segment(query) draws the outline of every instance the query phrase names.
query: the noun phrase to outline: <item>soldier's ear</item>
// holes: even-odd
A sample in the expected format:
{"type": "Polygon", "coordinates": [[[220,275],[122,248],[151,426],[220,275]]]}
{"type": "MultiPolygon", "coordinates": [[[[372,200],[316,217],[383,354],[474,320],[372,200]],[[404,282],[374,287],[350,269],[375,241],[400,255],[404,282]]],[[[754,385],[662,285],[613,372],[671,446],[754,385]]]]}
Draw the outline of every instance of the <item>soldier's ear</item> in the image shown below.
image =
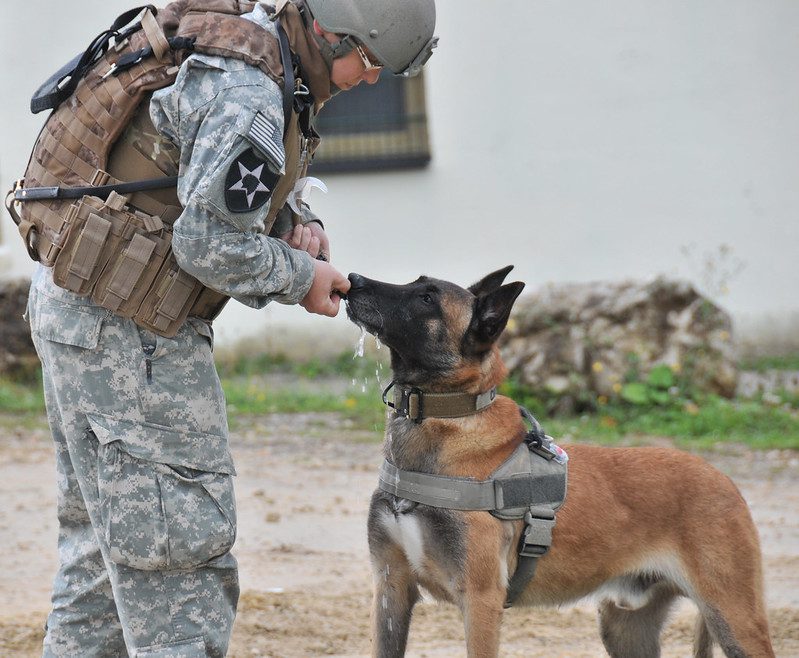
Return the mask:
{"type": "Polygon", "coordinates": [[[466,345],[474,352],[481,352],[487,350],[499,337],[506,326],[515,301],[523,289],[525,284],[521,282],[514,282],[502,286],[488,293],[478,296],[474,303],[473,316],[466,337],[466,345]]]}
{"type": "Polygon", "coordinates": [[[476,296],[483,295],[498,289],[514,266],[509,265],[486,276],[482,279],[469,287],[468,290],[476,296]]]}

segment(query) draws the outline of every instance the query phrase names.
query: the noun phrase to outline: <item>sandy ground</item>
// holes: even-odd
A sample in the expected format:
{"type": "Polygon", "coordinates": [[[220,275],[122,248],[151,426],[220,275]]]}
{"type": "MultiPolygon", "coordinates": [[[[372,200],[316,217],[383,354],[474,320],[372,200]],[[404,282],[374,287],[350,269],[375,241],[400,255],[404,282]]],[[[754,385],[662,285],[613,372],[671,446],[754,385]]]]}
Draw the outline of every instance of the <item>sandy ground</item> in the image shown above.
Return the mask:
{"type": "MultiPolygon", "coordinates": [[[[365,535],[365,520],[369,496],[374,486],[381,452],[371,433],[354,432],[334,416],[322,415],[278,416],[245,422],[235,430],[232,441],[238,469],[239,537],[235,550],[241,566],[242,597],[230,653],[233,657],[367,656],[370,649],[369,631],[370,575],[365,535]]],[[[56,527],[54,507],[54,466],[46,427],[19,428],[11,418],[0,419],[0,540],[5,548],[0,558],[0,656],[38,656],[55,563],[56,527]]],[[[768,605],[777,656],[799,658],[799,453],[783,451],[760,453],[730,447],[704,456],[734,479],[750,504],[763,544],[768,605]]],[[[502,656],[594,657],[605,655],[598,635],[594,604],[586,602],[559,610],[511,610],[505,615],[502,656]]],[[[416,608],[408,655],[417,657],[464,656],[462,626],[456,609],[426,601],[416,608]]],[[[664,657],[689,656],[695,612],[687,602],[676,610],[664,636],[664,657]]]]}

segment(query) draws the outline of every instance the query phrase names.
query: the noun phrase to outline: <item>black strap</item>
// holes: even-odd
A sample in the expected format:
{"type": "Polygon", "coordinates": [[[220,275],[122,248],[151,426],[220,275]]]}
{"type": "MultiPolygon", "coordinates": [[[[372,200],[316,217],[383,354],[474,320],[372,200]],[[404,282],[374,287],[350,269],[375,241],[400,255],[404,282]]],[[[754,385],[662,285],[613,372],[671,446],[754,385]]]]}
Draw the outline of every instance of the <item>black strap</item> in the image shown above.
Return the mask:
{"type": "Polygon", "coordinates": [[[504,606],[506,609],[512,607],[534,575],[537,567],[537,563],[540,556],[526,556],[519,554],[516,570],[510,580],[506,592],[506,599],[504,606]]]}
{"type": "Polygon", "coordinates": [[[295,80],[292,56],[287,35],[279,19],[274,20],[276,27],[279,41],[281,61],[283,69],[284,84],[283,95],[284,127],[284,140],[288,130],[294,103],[295,80]]]}
{"type": "Polygon", "coordinates": [[[105,30],[96,37],[85,51],[75,56],[48,79],[33,95],[30,105],[31,112],[35,114],[45,110],[57,108],[64,100],[73,94],[78,84],[96,62],[108,49],[110,40],[114,38],[121,40],[140,27],[138,24],[123,34],[119,31],[128,24],[141,12],[146,9],[151,10],[154,15],[157,11],[151,4],[135,8],[125,12],[118,17],[109,29],[105,30]]]}
{"type": "Polygon", "coordinates": [[[69,188],[55,187],[43,187],[21,188],[16,189],[14,193],[14,200],[19,202],[51,200],[56,199],[78,199],[88,194],[105,200],[113,191],[122,194],[126,194],[150,190],[170,188],[175,187],[178,181],[178,176],[172,176],[144,180],[98,186],[73,187],[69,188]]]}
{"type": "Polygon", "coordinates": [[[551,544],[551,530],[554,525],[555,512],[541,507],[532,507],[525,515],[525,527],[520,537],[518,558],[516,570],[510,579],[506,592],[505,608],[511,607],[525,589],[535,573],[539,559],[548,551],[551,544]]]}

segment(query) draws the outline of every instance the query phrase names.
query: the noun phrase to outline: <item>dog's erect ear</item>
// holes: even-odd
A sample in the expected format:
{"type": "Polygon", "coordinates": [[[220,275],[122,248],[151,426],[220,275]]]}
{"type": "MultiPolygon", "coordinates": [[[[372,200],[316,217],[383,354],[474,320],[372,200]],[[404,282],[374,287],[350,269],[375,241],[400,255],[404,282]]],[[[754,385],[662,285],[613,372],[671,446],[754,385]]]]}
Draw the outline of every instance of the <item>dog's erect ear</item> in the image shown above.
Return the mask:
{"type": "Polygon", "coordinates": [[[475,296],[479,296],[487,294],[496,290],[500,287],[510,271],[514,268],[512,264],[488,275],[468,288],[475,296]]]}
{"type": "Polygon", "coordinates": [[[477,297],[474,313],[467,338],[472,347],[478,352],[486,349],[495,342],[505,328],[515,301],[523,289],[525,284],[521,282],[512,282],[486,294],[477,297]]]}

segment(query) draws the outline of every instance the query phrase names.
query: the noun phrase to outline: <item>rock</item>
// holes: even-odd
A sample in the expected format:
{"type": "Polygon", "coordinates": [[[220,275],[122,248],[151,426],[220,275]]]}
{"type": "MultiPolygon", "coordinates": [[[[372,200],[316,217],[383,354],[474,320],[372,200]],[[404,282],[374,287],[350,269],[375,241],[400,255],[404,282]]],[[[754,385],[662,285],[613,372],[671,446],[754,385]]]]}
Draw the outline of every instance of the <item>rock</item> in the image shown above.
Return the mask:
{"type": "Polygon", "coordinates": [[[13,279],[9,280],[0,280],[0,344],[0,374],[12,374],[29,373],[38,368],[38,359],[30,335],[29,325],[23,318],[27,302],[30,281],[25,279],[13,279]]]}
{"type": "Polygon", "coordinates": [[[730,315],[701,295],[689,282],[659,278],[650,282],[597,282],[582,284],[550,284],[518,301],[501,343],[503,356],[512,374],[524,385],[545,395],[569,396],[578,403],[618,395],[623,384],[632,380],[644,381],[653,367],[664,364],[672,369],[675,378],[701,390],[731,397],[735,394],[737,379],[730,315]]]}

